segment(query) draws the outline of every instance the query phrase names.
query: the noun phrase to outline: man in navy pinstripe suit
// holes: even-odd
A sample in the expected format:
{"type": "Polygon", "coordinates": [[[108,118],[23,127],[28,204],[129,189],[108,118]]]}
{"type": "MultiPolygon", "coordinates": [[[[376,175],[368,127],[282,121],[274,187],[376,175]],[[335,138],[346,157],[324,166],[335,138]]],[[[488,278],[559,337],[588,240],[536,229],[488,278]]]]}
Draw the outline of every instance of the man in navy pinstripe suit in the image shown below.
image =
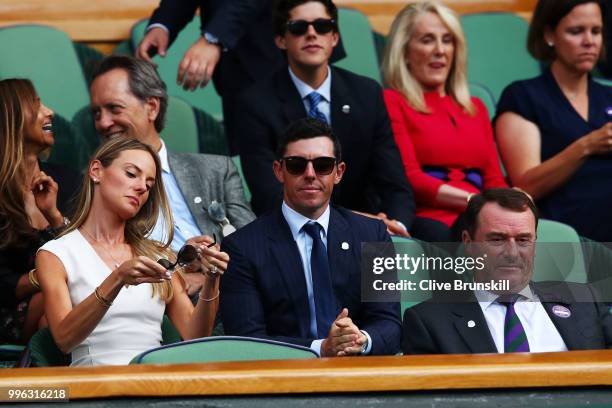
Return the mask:
{"type": "Polygon", "coordinates": [[[221,314],[226,334],[266,338],[311,347],[323,357],[368,354],[392,354],[398,351],[400,338],[399,304],[395,302],[361,302],[361,286],[360,266],[362,242],[390,242],[384,223],[379,220],[365,217],[341,208],[331,207],[329,203],[334,186],[340,182],[346,166],[341,160],[340,146],[329,126],[314,119],[303,118],[289,126],[280,144],[274,164],[274,173],[283,186],[283,204],[223,240],[222,250],[228,252],[231,260],[221,283],[221,314]]]}

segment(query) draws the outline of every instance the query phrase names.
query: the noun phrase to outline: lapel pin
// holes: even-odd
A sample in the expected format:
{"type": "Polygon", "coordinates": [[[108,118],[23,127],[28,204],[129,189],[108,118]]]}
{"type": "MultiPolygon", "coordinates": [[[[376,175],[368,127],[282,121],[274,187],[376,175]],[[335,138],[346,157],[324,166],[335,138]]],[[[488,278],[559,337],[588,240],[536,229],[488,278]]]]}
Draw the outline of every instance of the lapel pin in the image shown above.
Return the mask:
{"type": "Polygon", "coordinates": [[[570,310],[566,307],[561,305],[557,305],[553,306],[552,311],[555,315],[561,318],[568,318],[572,315],[571,314],[570,310]]]}
{"type": "Polygon", "coordinates": [[[195,204],[200,204],[202,202],[202,198],[199,196],[195,196],[193,200],[195,204]]]}
{"type": "Polygon", "coordinates": [[[612,118],[612,106],[610,106],[605,109],[606,115],[609,117],[607,118],[612,118]]]}
{"type": "Polygon", "coordinates": [[[471,328],[475,327],[476,324],[475,323],[473,320],[469,320],[467,323],[467,325],[470,329],[471,328]]]}
{"type": "Polygon", "coordinates": [[[350,112],[350,106],[348,105],[343,105],[342,108],[342,112],[345,114],[349,114],[350,112]]]}
{"type": "Polygon", "coordinates": [[[342,242],[341,244],[341,248],[344,250],[348,250],[350,247],[348,242],[342,242]]]}

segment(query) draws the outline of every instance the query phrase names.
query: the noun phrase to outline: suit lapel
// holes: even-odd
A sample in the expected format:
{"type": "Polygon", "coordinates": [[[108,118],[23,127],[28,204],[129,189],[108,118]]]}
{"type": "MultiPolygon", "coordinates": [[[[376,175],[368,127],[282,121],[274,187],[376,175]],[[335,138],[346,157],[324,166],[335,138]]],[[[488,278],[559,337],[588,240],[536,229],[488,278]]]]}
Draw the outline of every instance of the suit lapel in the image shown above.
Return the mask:
{"type": "Polygon", "coordinates": [[[277,92],[281,102],[284,117],[288,123],[290,123],[296,120],[307,116],[307,113],[300,95],[291,78],[287,69],[283,69],[277,73],[275,82],[277,85],[277,92]]]}
{"type": "Polygon", "coordinates": [[[340,312],[340,303],[341,296],[339,296],[345,286],[349,278],[345,275],[350,273],[351,268],[360,268],[353,263],[353,252],[357,249],[356,245],[361,245],[361,242],[355,242],[350,232],[347,221],[332,207],[330,207],[330,217],[327,235],[327,250],[330,267],[331,279],[336,302],[336,315],[340,312]],[[346,249],[342,248],[343,243],[348,244],[346,249]]]}
{"type": "Polygon", "coordinates": [[[351,135],[351,129],[354,122],[356,105],[352,97],[352,93],[350,87],[345,82],[341,76],[337,74],[337,70],[333,67],[331,70],[332,79],[331,84],[331,101],[330,110],[332,127],[335,133],[339,138],[342,145],[350,144],[351,141],[346,139],[346,136],[351,135]]]}
{"type": "Polygon", "coordinates": [[[286,286],[286,289],[292,299],[296,312],[296,319],[299,323],[300,331],[300,337],[310,337],[310,312],[304,271],[303,270],[301,257],[296,243],[294,240],[288,225],[279,206],[273,215],[275,222],[271,223],[271,227],[268,234],[271,243],[272,253],[279,267],[279,271],[286,286]]]}
{"type": "Polygon", "coordinates": [[[455,328],[464,341],[471,353],[496,353],[497,349],[492,338],[481,308],[478,302],[474,300],[453,304],[452,318],[455,328]]]}
{"type": "Polygon", "coordinates": [[[589,338],[584,336],[583,331],[589,328],[584,326],[594,322],[580,321],[579,314],[579,310],[580,304],[575,302],[570,296],[565,296],[559,293],[541,285],[534,284],[533,289],[537,294],[544,308],[563,340],[569,350],[576,350],[596,348],[601,346],[598,341],[589,342],[589,338]],[[553,311],[554,306],[561,306],[567,308],[571,314],[567,317],[563,317],[556,315],[553,311]]]}
{"type": "Polygon", "coordinates": [[[200,179],[198,172],[189,166],[189,161],[183,160],[176,154],[168,152],[168,162],[172,173],[177,183],[185,201],[201,232],[210,231],[209,221],[202,207],[207,204],[204,200],[205,197],[209,197],[210,193],[208,183],[200,179]],[[200,200],[196,200],[199,196],[200,200]],[[195,201],[199,201],[197,204],[195,201]]]}

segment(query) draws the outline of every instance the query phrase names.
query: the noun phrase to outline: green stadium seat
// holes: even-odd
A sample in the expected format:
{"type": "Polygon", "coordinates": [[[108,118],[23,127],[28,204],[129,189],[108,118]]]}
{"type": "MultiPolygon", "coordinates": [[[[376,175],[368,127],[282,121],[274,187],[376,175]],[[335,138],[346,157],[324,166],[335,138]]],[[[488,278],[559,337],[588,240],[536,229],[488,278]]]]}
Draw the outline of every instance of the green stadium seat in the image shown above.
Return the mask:
{"type": "Polygon", "coordinates": [[[537,242],[533,281],[563,281],[583,283],[587,282],[586,265],[582,249],[580,237],[577,233],[571,226],[555,221],[540,219],[537,231],[537,242]]]}
{"type": "Polygon", "coordinates": [[[489,118],[491,118],[495,115],[496,109],[496,105],[494,97],[490,90],[485,86],[481,84],[469,82],[469,89],[471,97],[476,97],[480,99],[486,107],[488,112],[489,118]]]}
{"type": "Polygon", "coordinates": [[[225,136],[225,129],[222,123],[209,114],[195,107],[194,109],[198,131],[199,145],[200,153],[205,153],[223,155],[229,155],[229,149],[226,137],[225,136]]]}
{"type": "Polygon", "coordinates": [[[237,155],[231,157],[233,162],[236,167],[239,174],[241,178],[242,182],[243,189],[245,194],[245,198],[246,202],[250,202],[252,196],[245,178],[242,167],[240,157],[241,156],[237,155]]]}
{"type": "Polygon", "coordinates": [[[612,80],[604,78],[596,77],[594,77],[594,80],[602,85],[612,87],[612,80]]]}
{"type": "MultiPolygon", "coordinates": [[[[169,49],[165,57],[156,56],[152,59],[157,65],[159,74],[166,84],[169,95],[179,97],[194,107],[210,114],[217,120],[221,121],[223,117],[221,99],[210,82],[205,88],[192,91],[184,91],[181,86],[177,85],[176,81],[179,64],[184,54],[200,35],[200,22],[199,17],[195,17],[180,33],[175,41],[169,49]]],[[[132,50],[136,49],[144,36],[145,30],[149,20],[145,19],[138,22],[132,28],[130,37],[132,50]]]]}
{"type": "Polygon", "coordinates": [[[168,102],[168,107],[165,126],[160,134],[169,150],[178,153],[198,153],[199,149],[198,132],[195,115],[193,108],[186,102],[177,97],[170,96],[168,102]]]}
{"type": "Polygon", "coordinates": [[[130,364],[146,364],[161,363],[170,364],[238,361],[293,359],[306,359],[319,357],[314,351],[305,347],[269,340],[245,337],[221,336],[219,337],[210,337],[182,342],[149,350],[135,357],[130,364]]]}
{"type": "Polygon", "coordinates": [[[10,368],[14,367],[19,360],[24,351],[26,347],[24,345],[2,344],[0,347],[0,368],[10,368]]]}
{"type": "Polygon", "coordinates": [[[534,77],[540,74],[541,68],[538,61],[531,57],[526,48],[526,43],[528,28],[528,23],[520,17],[511,13],[479,13],[460,16],[465,33],[468,49],[468,81],[485,85],[492,92],[495,101],[498,101],[503,89],[513,81],[534,77]]]}
{"type": "Polygon", "coordinates": [[[373,79],[381,84],[381,75],[373,32],[367,17],[362,13],[356,10],[345,8],[339,8],[339,30],[343,40],[343,44],[347,56],[333,65],[373,79]]]}
{"type": "MultiPolygon", "coordinates": [[[[402,255],[406,254],[411,257],[417,258],[422,256],[425,252],[422,245],[417,240],[396,236],[391,236],[392,240],[394,244],[396,253],[402,255]]],[[[403,317],[405,310],[431,297],[431,293],[428,291],[409,291],[405,290],[401,292],[401,300],[400,304],[401,312],[401,316],[403,317]]],[[[397,271],[397,275],[398,281],[411,281],[417,284],[422,280],[429,279],[429,274],[426,270],[420,269],[413,274],[406,270],[402,269],[397,271]]]]}
{"type": "MultiPolygon", "coordinates": [[[[71,364],[69,355],[62,353],[57,346],[49,329],[45,328],[38,331],[33,335],[28,344],[29,354],[29,366],[38,367],[63,366],[71,364]]],[[[176,342],[180,342],[181,338],[176,329],[168,317],[165,314],[162,321],[162,344],[167,345],[176,342]]]]}
{"type": "Polygon", "coordinates": [[[2,58],[0,64],[0,80],[13,77],[31,79],[43,103],[65,118],[70,121],[80,108],[90,102],[86,82],[72,42],[65,33],[54,28],[40,25],[20,25],[0,29],[0,54],[2,58]]]}

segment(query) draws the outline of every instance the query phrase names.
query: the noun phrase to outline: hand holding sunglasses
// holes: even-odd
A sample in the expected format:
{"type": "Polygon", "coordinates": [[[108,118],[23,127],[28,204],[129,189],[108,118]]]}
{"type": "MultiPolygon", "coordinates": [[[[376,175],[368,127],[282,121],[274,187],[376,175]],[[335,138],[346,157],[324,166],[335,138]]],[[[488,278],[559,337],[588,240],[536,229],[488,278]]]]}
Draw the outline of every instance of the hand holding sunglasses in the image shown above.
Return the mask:
{"type": "Polygon", "coordinates": [[[290,174],[295,175],[302,175],[305,171],[309,162],[312,163],[314,170],[317,175],[327,175],[331,174],[334,168],[337,163],[337,159],[334,157],[319,157],[312,159],[308,159],[298,156],[291,156],[280,159],[280,162],[285,164],[285,167],[290,174]]]}
{"type": "MultiPolygon", "coordinates": [[[[173,263],[166,259],[160,259],[156,262],[161,265],[169,271],[173,271],[177,264],[182,267],[186,266],[198,259],[199,255],[198,251],[194,245],[186,244],[178,251],[176,261],[173,263]]],[[[215,234],[213,234],[214,241],[210,244],[206,245],[207,248],[211,248],[216,244],[217,240],[215,234]]]]}
{"type": "Polygon", "coordinates": [[[320,18],[310,22],[305,20],[291,20],[286,23],[286,28],[288,32],[294,35],[299,36],[306,34],[310,25],[312,25],[315,31],[319,34],[326,34],[336,29],[336,21],[332,19],[326,19],[320,18]]]}

